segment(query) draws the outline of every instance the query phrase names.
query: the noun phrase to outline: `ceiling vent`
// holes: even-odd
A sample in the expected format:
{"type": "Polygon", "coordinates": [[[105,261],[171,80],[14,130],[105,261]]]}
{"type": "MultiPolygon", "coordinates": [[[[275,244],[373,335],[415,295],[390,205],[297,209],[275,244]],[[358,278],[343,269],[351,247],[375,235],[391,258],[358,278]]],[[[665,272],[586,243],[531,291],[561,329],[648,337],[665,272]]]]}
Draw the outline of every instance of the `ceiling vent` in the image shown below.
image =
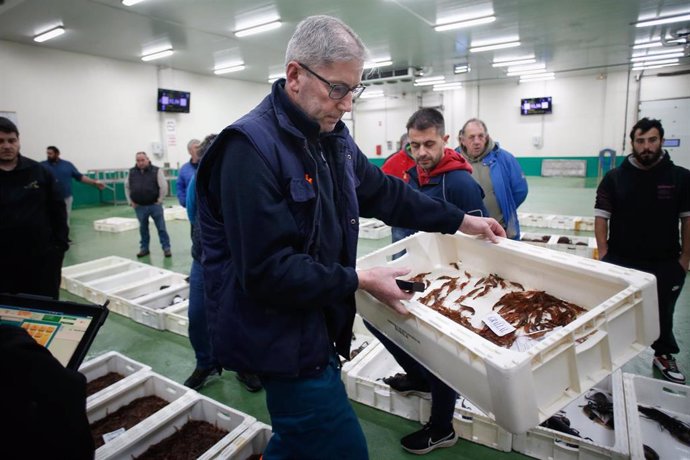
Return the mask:
{"type": "Polygon", "coordinates": [[[387,70],[375,69],[365,72],[362,77],[362,81],[363,85],[388,83],[409,82],[414,79],[416,73],[416,69],[412,67],[407,67],[407,68],[387,70]]]}

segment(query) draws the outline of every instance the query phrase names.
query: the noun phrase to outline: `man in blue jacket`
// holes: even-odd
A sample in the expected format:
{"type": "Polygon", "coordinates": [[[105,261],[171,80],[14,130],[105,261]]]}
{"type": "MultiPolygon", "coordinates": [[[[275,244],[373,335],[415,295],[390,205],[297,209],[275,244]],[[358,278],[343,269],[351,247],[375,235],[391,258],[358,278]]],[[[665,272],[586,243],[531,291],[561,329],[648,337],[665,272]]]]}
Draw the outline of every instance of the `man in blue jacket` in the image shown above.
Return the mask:
{"type": "Polygon", "coordinates": [[[526,199],[528,191],[528,184],[519,163],[511,153],[503,149],[489,136],[487,128],[484,122],[476,118],[472,118],[466,122],[460,131],[459,136],[460,145],[459,150],[466,159],[471,163],[473,170],[472,175],[482,187],[485,195],[484,202],[490,216],[496,218],[505,230],[508,237],[516,240],[520,238],[520,229],[517,213],[517,209],[526,199]]]}
{"type": "Polygon", "coordinates": [[[199,139],[191,139],[186,146],[191,159],[181,167],[179,171],[176,183],[176,195],[181,206],[186,207],[186,196],[189,183],[196,173],[200,159],[199,155],[200,143],[199,139]]]}
{"type": "Polygon", "coordinates": [[[352,110],[353,99],[363,91],[361,79],[366,50],[358,36],[340,20],[326,16],[313,16],[301,21],[286,48],[286,78],[274,82],[271,94],[249,113],[222,131],[202,160],[197,173],[197,199],[202,237],[207,318],[216,356],[223,367],[261,376],[274,433],[263,454],[265,459],[282,458],[318,459],[327,458],[363,459],[368,457],[365,438],[341,381],[338,354],[348,357],[355,311],[354,292],[361,288],[401,314],[409,314],[401,302],[413,296],[400,290],[394,280],[410,270],[379,267],[366,270],[355,270],[359,217],[376,217],[391,225],[450,233],[459,229],[469,234],[483,234],[492,241],[505,234],[496,220],[466,215],[453,205],[428,198],[396,179],[387,176],[367,159],[354,142],[340,117],[352,110]]]}

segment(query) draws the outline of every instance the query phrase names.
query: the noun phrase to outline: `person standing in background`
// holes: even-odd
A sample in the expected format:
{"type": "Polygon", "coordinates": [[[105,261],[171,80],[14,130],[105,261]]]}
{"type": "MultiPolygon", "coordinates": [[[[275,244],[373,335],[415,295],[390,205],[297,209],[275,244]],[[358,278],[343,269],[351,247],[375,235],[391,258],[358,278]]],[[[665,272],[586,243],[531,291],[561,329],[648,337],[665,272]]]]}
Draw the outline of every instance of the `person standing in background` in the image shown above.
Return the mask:
{"type": "Polygon", "coordinates": [[[680,350],[673,332],[673,316],[676,302],[683,287],[690,262],[690,171],[673,163],[667,151],[663,150],[664,130],[660,120],[643,118],[634,125],[630,133],[633,151],[621,165],[606,174],[597,189],[595,208],[595,235],[600,260],[653,274],[656,278],[658,299],[660,335],[652,345],[654,352],[653,364],[667,380],[678,383],[685,383],[685,376],[678,368],[674,357],[680,350]]]}
{"type": "Polygon", "coordinates": [[[528,185],[524,174],[518,162],[511,153],[503,149],[490,137],[485,123],[477,118],[472,118],[466,122],[460,131],[458,138],[460,145],[457,150],[469,161],[473,169],[472,175],[481,186],[485,194],[484,201],[490,216],[494,217],[505,228],[508,238],[519,240],[520,236],[520,229],[517,213],[517,209],[526,199],[528,192],[528,185]]]}
{"type": "Polygon", "coordinates": [[[381,169],[385,173],[401,179],[406,182],[409,182],[409,176],[407,176],[407,171],[416,164],[410,149],[408,134],[405,132],[400,139],[400,150],[397,152],[389,156],[384,162],[381,169]]]}
{"type": "Polygon", "coordinates": [[[170,240],[166,227],[162,203],[167,193],[167,182],[161,169],[153,165],[145,152],[141,151],[136,154],[136,166],[131,168],[125,185],[125,191],[128,202],[134,209],[139,222],[140,240],[140,249],[136,256],[139,258],[150,255],[149,246],[150,241],[149,224],[149,216],[153,219],[165,257],[172,257],[170,240]]]}
{"type": "Polygon", "coordinates": [[[196,173],[200,159],[199,152],[201,142],[197,139],[191,139],[186,146],[191,159],[181,167],[178,174],[176,185],[176,195],[181,206],[186,207],[186,196],[190,180],[196,173]]]}
{"type": "Polygon", "coordinates": [[[0,252],[2,259],[0,266],[0,292],[34,294],[58,299],[61,279],[61,267],[65,251],[69,248],[66,210],[60,186],[50,170],[43,167],[37,162],[21,155],[19,133],[15,124],[7,118],[0,117],[0,252]]]}
{"type": "Polygon", "coordinates": [[[60,158],[60,150],[55,146],[48,146],[46,150],[47,159],[40,164],[51,170],[56,179],[61,185],[63,197],[65,201],[67,214],[67,222],[69,226],[73,201],[72,184],[72,179],[94,187],[101,191],[106,187],[103,182],[89,178],[78,171],[78,169],[69,161],[60,158]]]}

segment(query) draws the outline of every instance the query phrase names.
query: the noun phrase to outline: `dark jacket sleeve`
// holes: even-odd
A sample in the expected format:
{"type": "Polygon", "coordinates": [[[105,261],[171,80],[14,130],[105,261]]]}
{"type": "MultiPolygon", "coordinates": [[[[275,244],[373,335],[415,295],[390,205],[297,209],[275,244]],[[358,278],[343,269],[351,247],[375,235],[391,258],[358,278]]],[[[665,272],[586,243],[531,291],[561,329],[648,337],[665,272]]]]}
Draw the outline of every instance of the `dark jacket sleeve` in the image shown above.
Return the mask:
{"type": "Polygon", "coordinates": [[[481,187],[467,171],[453,171],[446,174],[446,199],[470,215],[485,217],[489,216],[483,201],[484,193],[481,187]]]}
{"type": "Polygon", "coordinates": [[[24,454],[41,450],[50,458],[75,459],[93,459],[95,449],[86,413],[86,379],[81,373],[64,368],[44,347],[40,345],[22,328],[8,325],[0,325],[0,367],[4,376],[0,380],[0,390],[4,396],[0,400],[0,412],[6,423],[0,433],[0,443],[12,452],[12,446],[23,450],[24,454]]]}
{"type": "Polygon", "coordinates": [[[225,231],[238,281],[245,294],[278,308],[306,308],[333,304],[354,293],[357,288],[358,280],[354,269],[337,264],[323,265],[303,251],[303,238],[288,205],[286,193],[281,187],[276,177],[246,138],[236,134],[225,146],[220,165],[215,176],[220,181],[216,191],[211,178],[210,193],[219,204],[223,219],[225,231]]]}
{"type": "Polygon", "coordinates": [[[52,239],[52,243],[58,248],[63,251],[69,250],[68,238],[69,230],[67,222],[67,215],[65,202],[63,198],[59,183],[50,171],[45,168],[42,168],[46,176],[47,191],[46,196],[47,201],[46,206],[51,227],[52,239]]]}

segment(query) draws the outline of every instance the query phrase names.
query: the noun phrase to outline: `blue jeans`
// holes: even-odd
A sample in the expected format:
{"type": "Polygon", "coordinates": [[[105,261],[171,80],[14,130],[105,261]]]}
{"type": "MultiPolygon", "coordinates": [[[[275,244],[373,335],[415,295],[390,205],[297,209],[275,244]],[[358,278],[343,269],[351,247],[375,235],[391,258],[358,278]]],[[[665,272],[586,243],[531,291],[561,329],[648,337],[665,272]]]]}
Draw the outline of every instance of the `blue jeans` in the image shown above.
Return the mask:
{"type": "Polygon", "coordinates": [[[140,240],[140,250],[149,250],[150,237],[149,228],[149,218],[150,216],[153,220],[157,230],[160,243],[164,251],[170,249],[170,239],[166,229],[163,208],[161,204],[154,204],[150,205],[137,205],[134,209],[139,222],[140,240]]]}
{"type": "Polygon", "coordinates": [[[364,324],[384,346],[404,370],[410,379],[417,381],[424,381],[428,382],[431,392],[431,412],[429,423],[435,428],[444,430],[452,428],[452,423],[455,407],[457,397],[457,393],[438,378],[417,361],[365,320],[364,324]]]}
{"type": "Polygon", "coordinates": [[[273,434],[263,454],[265,460],[299,459],[304,460],[339,459],[357,460],[368,458],[366,441],[356,415],[351,407],[341,379],[339,363],[334,353],[322,374],[313,377],[293,378],[271,377],[261,376],[261,381],[266,392],[266,400],[271,419],[273,434]]]}
{"type": "Polygon", "coordinates": [[[206,318],[204,295],[204,291],[203,268],[200,262],[193,260],[190,273],[189,286],[189,304],[188,311],[189,327],[188,329],[190,341],[195,353],[196,363],[196,368],[206,369],[218,367],[218,363],[214,356],[208,330],[206,318]]]}

